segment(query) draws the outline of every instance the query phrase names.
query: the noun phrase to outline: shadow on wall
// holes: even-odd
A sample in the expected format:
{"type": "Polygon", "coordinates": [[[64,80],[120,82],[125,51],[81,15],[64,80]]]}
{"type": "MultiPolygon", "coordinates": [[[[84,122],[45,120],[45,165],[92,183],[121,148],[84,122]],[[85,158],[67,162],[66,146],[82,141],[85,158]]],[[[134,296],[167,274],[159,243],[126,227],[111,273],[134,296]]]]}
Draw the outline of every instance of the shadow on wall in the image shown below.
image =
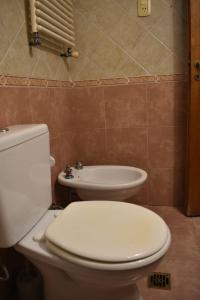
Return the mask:
{"type": "MultiPolygon", "coordinates": [[[[188,26],[188,1],[186,0],[181,0],[177,1],[171,0],[171,6],[175,8],[182,17],[178,19],[176,14],[172,14],[172,21],[171,28],[174,28],[174,30],[171,41],[171,48],[174,53],[174,57],[175,59],[173,60],[174,70],[178,69],[177,68],[177,66],[180,70],[182,69],[184,74],[188,74],[189,69],[188,69],[189,47],[188,40],[189,42],[188,33],[189,35],[188,26]]],[[[168,24],[164,24],[164,26],[167,25],[168,24]]]]}

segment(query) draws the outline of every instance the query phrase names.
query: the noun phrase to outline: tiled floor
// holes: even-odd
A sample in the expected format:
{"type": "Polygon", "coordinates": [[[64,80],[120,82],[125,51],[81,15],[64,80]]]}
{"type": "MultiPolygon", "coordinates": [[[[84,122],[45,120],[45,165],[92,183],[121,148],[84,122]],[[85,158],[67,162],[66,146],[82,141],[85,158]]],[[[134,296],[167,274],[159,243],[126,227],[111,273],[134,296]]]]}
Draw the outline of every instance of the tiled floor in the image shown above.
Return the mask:
{"type": "Polygon", "coordinates": [[[166,222],[169,226],[172,236],[172,244],[167,254],[155,271],[160,272],[164,272],[171,273],[171,291],[153,289],[147,288],[147,280],[146,278],[137,283],[144,300],[200,300],[200,217],[194,218],[189,218],[183,215],[183,214],[179,209],[172,207],[154,207],[150,206],[148,207],[160,215],[166,222]]]}

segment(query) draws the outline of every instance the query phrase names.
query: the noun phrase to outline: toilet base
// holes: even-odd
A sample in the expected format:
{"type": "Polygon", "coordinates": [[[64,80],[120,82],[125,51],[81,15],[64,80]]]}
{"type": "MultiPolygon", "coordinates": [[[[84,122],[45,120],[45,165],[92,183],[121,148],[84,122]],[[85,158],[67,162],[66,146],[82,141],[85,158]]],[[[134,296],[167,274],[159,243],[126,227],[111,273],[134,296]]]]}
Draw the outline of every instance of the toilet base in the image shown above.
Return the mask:
{"type": "Polygon", "coordinates": [[[63,271],[52,267],[37,261],[31,259],[32,263],[39,269],[42,274],[44,283],[44,300],[95,300],[143,300],[140,294],[136,284],[133,284],[121,287],[103,288],[99,288],[88,286],[84,284],[81,284],[72,279],[63,271]]]}
{"type": "Polygon", "coordinates": [[[142,300],[138,289],[136,285],[137,284],[133,284],[122,288],[118,288],[114,289],[115,288],[108,289],[88,288],[84,286],[79,286],[77,285],[78,292],[75,297],[69,298],[69,300],[81,299],[82,300],[132,300],[142,300]]]}
{"type": "Polygon", "coordinates": [[[88,288],[83,286],[78,285],[76,282],[66,284],[64,289],[62,288],[56,291],[54,287],[53,293],[52,291],[49,287],[49,283],[45,281],[45,300],[80,300],[78,299],[85,300],[138,300],[142,300],[142,298],[140,294],[136,284],[122,288],[110,289],[101,290],[103,289],[88,288]]]}

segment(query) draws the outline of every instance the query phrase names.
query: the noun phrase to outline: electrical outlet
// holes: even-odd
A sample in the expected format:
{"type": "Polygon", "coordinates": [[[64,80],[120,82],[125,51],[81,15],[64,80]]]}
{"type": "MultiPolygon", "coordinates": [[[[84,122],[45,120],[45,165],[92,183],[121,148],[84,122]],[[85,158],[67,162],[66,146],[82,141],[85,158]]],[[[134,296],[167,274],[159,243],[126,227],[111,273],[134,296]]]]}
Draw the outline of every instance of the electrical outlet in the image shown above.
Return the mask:
{"type": "Polygon", "coordinates": [[[145,16],[149,16],[151,13],[151,0],[138,0],[138,16],[145,17],[145,16]]]}

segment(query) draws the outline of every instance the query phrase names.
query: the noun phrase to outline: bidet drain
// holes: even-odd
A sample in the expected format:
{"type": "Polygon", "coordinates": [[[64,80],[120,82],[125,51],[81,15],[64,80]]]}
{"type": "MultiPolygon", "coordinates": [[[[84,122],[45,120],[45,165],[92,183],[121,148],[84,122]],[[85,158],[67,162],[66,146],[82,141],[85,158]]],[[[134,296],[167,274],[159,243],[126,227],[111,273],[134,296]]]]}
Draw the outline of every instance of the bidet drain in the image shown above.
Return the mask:
{"type": "Polygon", "coordinates": [[[170,273],[152,272],[148,277],[148,287],[151,288],[162,289],[169,290],[171,287],[171,277],[170,273]]]}

